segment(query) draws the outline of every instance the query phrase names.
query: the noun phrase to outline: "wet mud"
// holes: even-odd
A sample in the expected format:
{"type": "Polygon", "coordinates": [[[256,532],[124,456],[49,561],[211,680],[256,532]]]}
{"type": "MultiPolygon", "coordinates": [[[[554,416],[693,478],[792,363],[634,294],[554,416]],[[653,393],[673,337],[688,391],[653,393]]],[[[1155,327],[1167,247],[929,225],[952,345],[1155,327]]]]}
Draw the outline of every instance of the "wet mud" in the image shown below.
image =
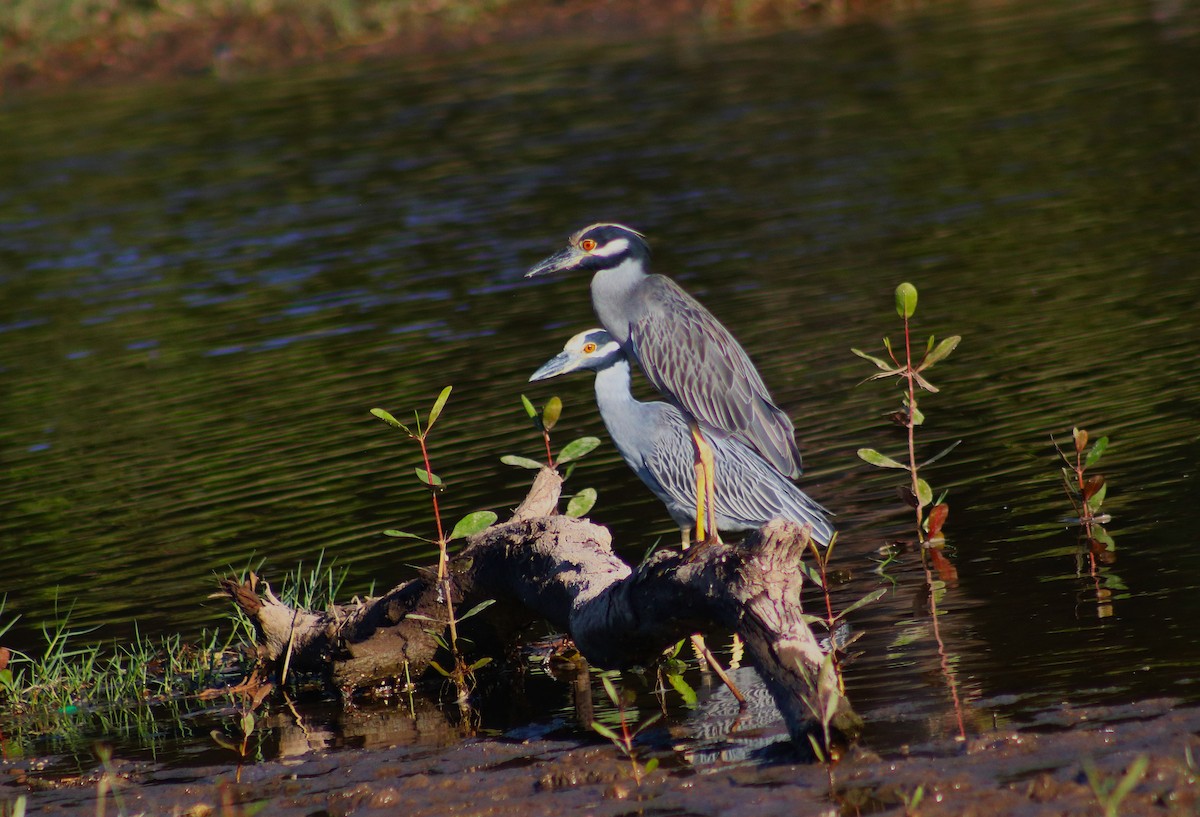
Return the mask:
{"type": "MultiPolygon", "coordinates": [[[[383,748],[339,751],[247,765],[176,769],[117,763],[108,772],[118,791],[106,797],[106,813],[200,815],[258,813],[305,817],[402,812],[411,817],[458,815],[656,814],[687,815],[776,815],[906,813],[930,815],[1102,815],[1098,797],[1111,790],[1141,755],[1149,758],[1144,775],[1118,806],[1121,815],[1195,814],[1200,805],[1195,759],[1200,757],[1200,708],[1176,708],[1171,701],[1152,701],[1136,705],[1078,710],[1066,707],[1024,728],[973,736],[966,744],[950,741],[910,747],[884,758],[863,747],[853,750],[833,769],[833,791],[824,766],[797,762],[779,746],[753,762],[692,767],[668,746],[642,747],[642,758],[659,757],[661,766],[637,784],[628,763],[611,744],[540,740],[470,739],[444,749],[383,748]],[[1084,770],[1093,767],[1092,783],[1084,770]]],[[[29,762],[6,765],[0,803],[26,794],[29,813],[95,815],[103,770],[75,778],[41,779],[29,762]]]]}

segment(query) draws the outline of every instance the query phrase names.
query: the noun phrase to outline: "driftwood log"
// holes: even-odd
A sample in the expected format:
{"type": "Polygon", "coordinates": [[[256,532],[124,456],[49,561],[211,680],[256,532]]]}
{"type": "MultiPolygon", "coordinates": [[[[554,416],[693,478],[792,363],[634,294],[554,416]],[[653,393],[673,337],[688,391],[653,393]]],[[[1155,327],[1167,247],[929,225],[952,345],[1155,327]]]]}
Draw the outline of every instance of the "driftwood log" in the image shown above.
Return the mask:
{"type": "MultiPolygon", "coordinates": [[[[469,622],[485,621],[497,637],[511,637],[539,616],[570,635],[582,655],[594,666],[613,668],[648,665],[684,636],[716,628],[736,631],[746,644],[746,654],[769,689],[793,739],[806,747],[808,734],[821,734],[822,712],[828,716],[834,733],[852,737],[860,727],[800,609],[800,562],[807,538],[794,523],[774,520],[737,546],[715,544],[682,552],[662,550],[634,570],[613,553],[608,530],[586,520],[556,515],[562,480],[556,472],[543,468],[529,494],[510,519],[474,535],[449,565],[453,601],[459,613],[488,598],[498,602],[469,622]]],[[[422,676],[440,648],[429,632],[447,623],[447,608],[433,570],[374,598],[324,611],[295,610],[249,582],[222,579],[221,587],[255,624],[261,660],[294,670],[323,672],[347,691],[398,678],[422,676]]]]}

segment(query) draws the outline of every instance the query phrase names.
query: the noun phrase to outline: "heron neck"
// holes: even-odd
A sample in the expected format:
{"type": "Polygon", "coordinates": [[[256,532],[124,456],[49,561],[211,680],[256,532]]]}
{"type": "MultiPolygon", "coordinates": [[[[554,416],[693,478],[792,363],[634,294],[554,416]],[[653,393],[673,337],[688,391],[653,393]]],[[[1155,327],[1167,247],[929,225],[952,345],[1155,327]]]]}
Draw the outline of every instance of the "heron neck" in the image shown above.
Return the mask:
{"type": "Polygon", "coordinates": [[[627,459],[636,452],[638,442],[649,430],[648,405],[634,399],[631,390],[631,373],[629,361],[623,358],[610,366],[596,372],[595,390],[598,407],[605,425],[617,448],[627,459]]]}
{"type": "Polygon", "coordinates": [[[592,277],[591,290],[594,309],[603,327],[622,347],[628,341],[630,333],[630,319],[635,316],[634,290],[647,276],[644,264],[639,258],[629,258],[616,267],[598,272],[592,277]]]}

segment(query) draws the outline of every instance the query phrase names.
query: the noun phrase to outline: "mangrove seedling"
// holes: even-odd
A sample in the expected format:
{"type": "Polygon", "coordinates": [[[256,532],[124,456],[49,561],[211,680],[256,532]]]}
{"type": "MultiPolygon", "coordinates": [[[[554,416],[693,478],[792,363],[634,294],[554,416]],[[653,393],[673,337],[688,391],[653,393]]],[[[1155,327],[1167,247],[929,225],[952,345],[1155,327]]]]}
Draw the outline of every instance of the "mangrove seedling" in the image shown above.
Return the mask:
{"type": "Polygon", "coordinates": [[[935,343],[935,336],[929,336],[922,359],[914,364],[910,323],[917,305],[917,290],[911,283],[902,283],[895,291],[896,311],[903,321],[904,341],[902,363],[887,336],[883,342],[890,361],[852,348],[854,354],[872,363],[881,370],[868,380],[898,377],[902,382],[902,409],[890,415],[894,422],[907,430],[907,463],[896,460],[870,448],[860,448],[857,455],[866,462],[877,467],[903,470],[909,472],[909,484],[901,487],[901,497],[915,511],[918,541],[922,544],[922,560],[926,550],[940,542],[940,534],[949,510],[941,496],[935,503],[930,485],[920,475],[919,470],[942,458],[957,446],[956,442],[923,463],[917,463],[915,429],[924,423],[924,416],[918,406],[918,389],[933,393],[939,391],[923,374],[938,362],[948,357],[961,341],[961,336],[952,336],[935,343]]]}
{"type": "Polygon", "coordinates": [[[1088,567],[1087,574],[1091,578],[1099,617],[1104,618],[1113,615],[1113,590],[1123,588],[1120,579],[1110,571],[1101,569],[1100,565],[1111,566],[1116,560],[1116,546],[1113,538],[1103,526],[1112,518],[1103,509],[1108,485],[1103,475],[1088,472],[1099,461],[1108,447],[1109,439],[1106,435],[1089,444],[1090,436],[1086,429],[1072,428],[1073,453],[1065,453],[1052,436],[1052,443],[1064,464],[1061,471],[1065,491],[1074,508],[1080,531],[1076,562],[1077,575],[1084,576],[1083,553],[1087,555],[1088,567]]]}
{"type": "MultiPolygon", "coordinates": [[[[238,696],[240,702],[232,728],[211,730],[210,736],[216,744],[237,754],[239,759],[237,779],[240,783],[241,764],[249,758],[251,740],[255,738],[258,725],[258,720],[255,714],[274,688],[274,684],[262,681],[256,674],[238,686],[227,690],[228,694],[238,696]]],[[[261,737],[255,741],[256,749],[261,748],[261,737]]]]}
{"type": "Polygon", "coordinates": [[[842,670],[846,649],[862,635],[861,631],[848,639],[839,640],[838,635],[839,624],[853,612],[880,598],[887,592],[887,588],[877,587],[839,612],[834,612],[831,598],[829,562],[837,542],[836,532],[824,550],[809,536],[807,546],[814,558],[815,568],[801,562],[801,569],[808,581],[821,589],[825,604],[825,615],[802,614],[806,623],[821,625],[827,632],[829,648],[828,654],[832,671],[836,677],[839,691],[844,694],[845,688],[842,670]]]}
{"type": "Polygon", "coordinates": [[[433,472],[427,443],[429,435],[443,410],[452,390],[452,386],[446,386],[437,397],[422,427],[420,414],[414,411],[414,431],[383,409],[377,408],[371,410],[372,414],[389,425],[402,431],[417,442],[420,448],[423,466],[414,468],[418,480],[429,490],[437,535],[432,541],[408,532],[392,529],[385,531],[386,535],[398,538],[420,539],[437,545],[439,554],[437,579],[447,611],[447,621],[450,637],[448,643],[455,667],[448,673],[459,691],[460,701],[464,701],[471,688],[473,665],[466,664],[458,647],[457,625],[448,573],[448,548],[451,541],[478,533],[496,521],[497,515],[491,511],[480,511],[469,514],[457,522],[448,536],[444,530],[438,498],[444,482],[433,472]]]}
{"type": "MultiPolygon", "coordinates": [[[[569,478],[579,460],[600,445],[600,440],[592,436],[586,436],[575,439],[563,446],[557,457],[553,456],[550,438],[550,432],[558,422],[563,408],[561,400],[556,396],[550,398],[540,412],[525,395],[521,395],[522,406],[534,427],[541,435],[545,449],[546,461],[545,465],[533,459],[517,455],[504,455],[500,461],[507,465],[534,470],[546,467],[556,470],[565,465],[563,480],[569,478]]],[[[597,492],[591,487],[580,490],[569,499],[565,514],[574,517],[581,517],[593,507],[597,498],[597,492]]]]}
{"type": "Polygon", "coordinates": [[[592,721],[591,728],[612,742],[623,755],[629,760],[635,782],[639,786],[644,776],[654,771],[658,765],[657,757],[642,763],[638,760],[634,742],[639,735],[660,719],[661,713],[656,713],[643,721],[631,722],[627,715],[627,707],[631,702],[624,690],[619,691],[607,676],[602,675],[601,680],[606,694],[617,710],[619,726],[619,732],[597,721],[592,721]]]}
{"type": "Polygon", "coordinates": [[[1072,428],[1073,455],[1066,454],[1053,438],[1054,447],[1065,464],[1061,469],[1066,492],[1075,510],[1077,520],[1083,528],[1094,573],[1097,560],[1110,564],[1115,558],[1115,543],[1102,526],[1111,520],[1111,515],[1102,511],[1108,488],[1104,475],[1088,474],[1088,470],[1097,464],[1107,449],[1110,439],[1106,436],[1101,437],[1089,446],[1090,435],[1086,429],[1072,428]]]}
{"type": "Polygon", "coordinates": [[[874,364],[881,371],[867,379],[874,380],[896,377],[900,379],[902,388],[901,409],[890,415],[892,420],[905,429],[907,441],[906,462],[895,459],[870,448],[860,448],[857,455],[866,462],[877,467],[907,471],[910,480],[900,490],[901,497],[915,512],[915,524],[930,609],[932,633],[937,643],[944,676],[953,701],[961,739],[966,738],[964,721],[955,683],[941,637],[937,604],[938,589],[930,569],[931,562],[945,582],[954,578],[956,571],[942,552],[942,530],[950,510],[944,501],[945,491],[935,502],[930,484],[920,475],[920,470],[942,458],[958,445],[957,441],[922,463],[917,462],[915,431],[926,419],[918,406],[918,389],[932,394],[940,391],[923,374],[951,354],[961,341],[961,336],[952,336],[937,342],[933,335],[929,336],[921,360],[914,362],[911,325],[918,298],[916,287],[906,282],[895,288],[894,299],[896,312],[903,322],[904,342],[902,360],[886,336],[883,341],[888,360],[852,348],[854,354],[874,364]]]}

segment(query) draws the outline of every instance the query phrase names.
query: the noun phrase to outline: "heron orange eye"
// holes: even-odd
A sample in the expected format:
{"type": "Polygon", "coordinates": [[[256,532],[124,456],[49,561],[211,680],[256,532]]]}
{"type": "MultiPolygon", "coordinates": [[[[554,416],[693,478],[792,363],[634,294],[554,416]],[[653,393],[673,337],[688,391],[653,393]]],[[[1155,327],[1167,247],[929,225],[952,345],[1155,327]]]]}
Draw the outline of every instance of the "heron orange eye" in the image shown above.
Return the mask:
{"type": "Polygon", "coordinates": [[[598,245],[596,241],[592,239],[585,239],[580,242],[580,248],[584,251],[589,253],[595,250],[598,245]]]}
{"type": "Polygon", "coordinates": [[[584,344],[583,349],[584,354],[591,354],[595,352],[598,346],[593,342],[589,342],[584,344]]]}

